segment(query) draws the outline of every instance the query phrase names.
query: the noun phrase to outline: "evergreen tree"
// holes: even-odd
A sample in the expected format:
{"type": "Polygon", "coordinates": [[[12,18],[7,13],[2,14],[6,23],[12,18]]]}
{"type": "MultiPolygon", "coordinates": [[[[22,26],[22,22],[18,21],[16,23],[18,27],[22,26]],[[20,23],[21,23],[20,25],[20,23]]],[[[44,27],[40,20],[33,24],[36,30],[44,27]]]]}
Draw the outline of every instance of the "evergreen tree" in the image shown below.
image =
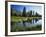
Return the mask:
{"type": "Polygon", "coordinates": [[[30,11],[29,15],[31,18],[32,14],[32,11],[30,11]]]}
{"type": "Polygon", "coordinates": [[[24,7],[22,15],[23,16],[25,17],[26,15],[26,8],[24,7]]]}
{"type": "Polygon", "coordinates": [[[12,7],[11,10],[11,16],[17,16],[16,12],[12,7]]]}
{"type": "Polygon", "coordinates": [[[36,11],[36,16],[38,16],[38,13],[36,11]]]}
{"type": "Polygon", "coordinates": [[[34,17],[35,15],[34,16],[34,11],[32,12],[33,14],[32,16],[34,17]]]}
{"type": "Polygon", "coordinates": [[[11,17],[12,15],[12,7],[11,9],[11,17]]]}

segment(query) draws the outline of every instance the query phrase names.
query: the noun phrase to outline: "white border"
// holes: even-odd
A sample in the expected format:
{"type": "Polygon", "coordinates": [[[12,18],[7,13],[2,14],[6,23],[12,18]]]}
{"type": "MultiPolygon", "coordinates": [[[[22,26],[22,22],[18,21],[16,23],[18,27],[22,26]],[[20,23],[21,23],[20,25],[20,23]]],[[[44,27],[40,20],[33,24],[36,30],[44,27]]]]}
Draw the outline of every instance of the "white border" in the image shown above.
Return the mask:
{"type": "Polygon", "coordinates": [[[40,33],[44,33],[44,14],[43,16],[44,12],[44,4],[40,4],[28,3],[24,3],[12,2],[8,2],[8,35],[13,35],[24,34],[31,34],[40,33]],[[18,5],[33,5],[38,6],[42,6],[42,30],[40,31],[32,31],[20,32],[10,32],[11,28],[10,23],[10,6],[11,4],[18,5]]]}

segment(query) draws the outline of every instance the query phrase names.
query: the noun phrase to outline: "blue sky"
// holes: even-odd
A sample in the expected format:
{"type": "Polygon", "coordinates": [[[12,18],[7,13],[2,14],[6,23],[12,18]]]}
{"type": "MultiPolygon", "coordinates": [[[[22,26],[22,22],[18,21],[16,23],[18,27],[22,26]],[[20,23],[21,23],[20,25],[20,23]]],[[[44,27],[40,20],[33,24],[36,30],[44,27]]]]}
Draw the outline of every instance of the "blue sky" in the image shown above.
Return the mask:
{"type": "Polygon", "coordinates": [[[24,6],[26,8],[26,12],[30,11],[31,10],[36,12],[40,14],[41,16],[42,14],[42,7],[41,6],[37,6],[29,5],[11,5],[11,8],[15,10],[21,11],[22,13],[24,6]]]}

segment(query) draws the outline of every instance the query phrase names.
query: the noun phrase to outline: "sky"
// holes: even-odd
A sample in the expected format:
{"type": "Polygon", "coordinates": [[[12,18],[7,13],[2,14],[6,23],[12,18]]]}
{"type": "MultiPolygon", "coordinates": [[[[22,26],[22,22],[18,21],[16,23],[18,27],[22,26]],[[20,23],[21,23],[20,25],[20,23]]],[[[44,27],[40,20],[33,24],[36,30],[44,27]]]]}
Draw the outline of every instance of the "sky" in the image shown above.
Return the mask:
{"type": "Polygon", "coordinates": [[[15,10],[20,11],[22,12],[24,7],[26,8],[26,12],[30,11],[31,10],[36,12],[40,14],[41,16],[42,14],[42,7],[40,6],[28,5],[11,5],[11,8],[15,10]]]}

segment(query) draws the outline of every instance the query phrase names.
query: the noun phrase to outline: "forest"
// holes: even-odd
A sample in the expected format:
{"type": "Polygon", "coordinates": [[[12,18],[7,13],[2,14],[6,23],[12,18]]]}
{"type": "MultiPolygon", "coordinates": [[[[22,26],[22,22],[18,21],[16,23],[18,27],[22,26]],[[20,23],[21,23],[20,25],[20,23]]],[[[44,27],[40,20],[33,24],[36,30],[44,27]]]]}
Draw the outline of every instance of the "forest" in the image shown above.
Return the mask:
{"type": "Polygon", "coordinates": [[[42,16],[38,14],[38,13],[31,10],[27,12],[26,13],[26,8],[24,6],[23,11],[24,12],[14,10],[13,11],[11,7],[11,16],[15,16],[26,17],[40,17],[42,16]]]}

